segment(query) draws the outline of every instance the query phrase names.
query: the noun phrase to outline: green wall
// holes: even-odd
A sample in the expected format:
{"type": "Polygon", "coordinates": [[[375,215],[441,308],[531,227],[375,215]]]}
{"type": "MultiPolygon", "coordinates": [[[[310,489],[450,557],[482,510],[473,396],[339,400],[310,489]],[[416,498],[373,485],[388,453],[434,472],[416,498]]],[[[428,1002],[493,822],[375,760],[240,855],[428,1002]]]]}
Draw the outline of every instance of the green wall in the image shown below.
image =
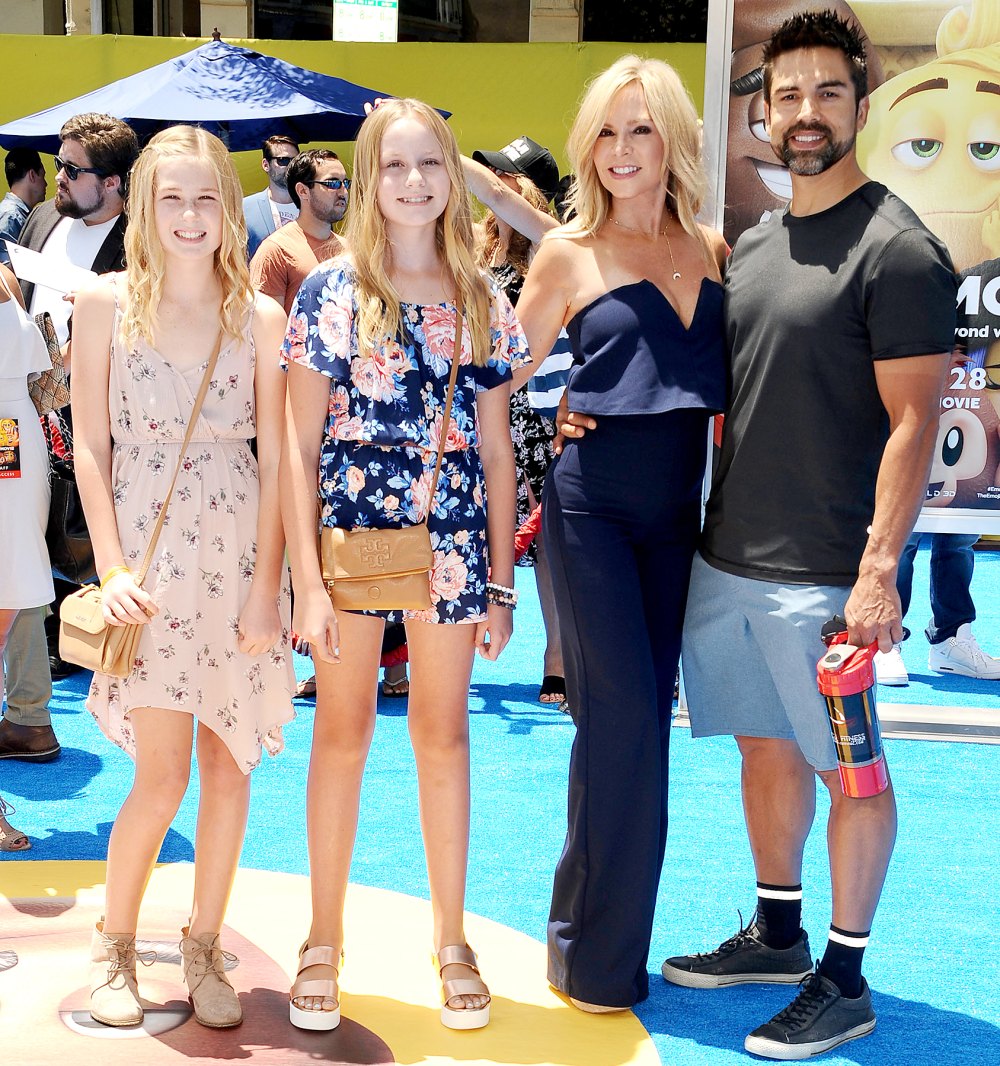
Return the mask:
{"type": "MultiPolygon", "coordinates": [[[[613,43],[559,44],[452,44],[442,43],[352,44],[324,42],[233,41],[300,66],[339,77],[394,95],[412,95],[453,113],[450,123],[464,152],[499,148],[522,133],[549,147],[566,171],[564,144],[584,83],[630,49],[675,65],[701,112],[706,46],[687,44],[633,46],[613,43]]],[[[8,90],[0,99],[0,122],[10,121],[70,99],[193,49],[203,42],[197,39],[100,36],[61,37],[0,34],[0,63],[8,90]]],[[[265,186],[258,153],[239,153],[236,158],[238,172],[248,194],[265,186]]],[[[350,164],[352,145],[332,145],[350,164]]]]}

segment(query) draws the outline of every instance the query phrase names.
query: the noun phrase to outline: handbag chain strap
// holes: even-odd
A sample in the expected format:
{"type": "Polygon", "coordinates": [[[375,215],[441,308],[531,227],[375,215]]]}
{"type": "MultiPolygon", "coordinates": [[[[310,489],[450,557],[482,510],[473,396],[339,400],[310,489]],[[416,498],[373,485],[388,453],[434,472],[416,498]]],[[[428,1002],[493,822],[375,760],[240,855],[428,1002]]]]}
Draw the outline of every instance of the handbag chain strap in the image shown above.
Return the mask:
{"type": "Polygon", "coordinates": [[[428,500],[428,512],[421,524],[426,524],[433,508],[450,422],[450,418],[457,378],[458,368],[461,360],[463,324],[463,309],[456,303],[456,321],[452,361],[445,406],[435,467],[428,500]]]}
{"type": "Polygon", "coordinates": [[[223,342],[224,331],[221,327],[196,397],[171,483],[156,520],[138,575],[136,583],[141,586],[151,564],[154,551],[165,520],[167,511],[196,423],[201,411],[223,342]]]}

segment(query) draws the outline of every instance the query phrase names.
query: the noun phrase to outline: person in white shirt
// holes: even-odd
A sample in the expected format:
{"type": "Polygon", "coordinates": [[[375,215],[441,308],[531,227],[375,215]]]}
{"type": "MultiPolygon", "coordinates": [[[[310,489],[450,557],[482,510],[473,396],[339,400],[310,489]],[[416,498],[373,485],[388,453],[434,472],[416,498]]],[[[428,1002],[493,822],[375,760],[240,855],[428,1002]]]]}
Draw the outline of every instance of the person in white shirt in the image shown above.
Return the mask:
{"type": "MultiPolygon", "coordinates": [[[[125,199],[127,175],[138,152],[137,136],[125,122],[107,115],[89,113],[75,116],[62,127],[60,153],[56,158],[56,197],[33,210],[18,242],[60,266],[68,264],[101,273],[124,268],[125,199]]],[[[59,290],[22,282],[22,291],[32,316],[47,310],[51,315],[61,344],[66,342],[72,305],[59,290]]]]}
{"type": "MultiPolygon", "coordinates": [[[[138,153],[137,135],[125,122],[106,114],[88,113],[69,118],[60,131],[60,153],[56,158],[56,197],[33,208],[17,243],[39,253],[55,266],[74,265],[99,274],[124,268],[125,201],[127,176],[138,153]]],[[[0,757],[42,762],[57,758],[60,750],[48,713],[52,677],[62,678],[80,669],[63,661],[58,653],[58,603],[76,586],[56,579],[56,603],[47,619],[45,606],[20,611],[12,627],[5,652],[7,667],[7,709],[0,723],[0,757]]],[[[72,305],[59,290],[21,281],[24,302],[32,316],[47,310],[51,315],[61,344],[67,343],[72,305]]]]}

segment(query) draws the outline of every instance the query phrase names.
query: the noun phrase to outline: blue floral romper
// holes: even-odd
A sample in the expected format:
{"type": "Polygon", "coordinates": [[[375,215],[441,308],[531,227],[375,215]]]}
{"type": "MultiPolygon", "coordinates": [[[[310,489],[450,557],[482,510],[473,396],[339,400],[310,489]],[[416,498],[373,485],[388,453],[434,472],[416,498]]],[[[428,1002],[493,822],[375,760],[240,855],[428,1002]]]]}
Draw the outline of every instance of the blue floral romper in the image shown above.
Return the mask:
{"type": "MultiPolygon", "coordinates": [[[[454,344],[455,306],[448,303],[431,305],[401,304],[406,337],[383,342],[370,355],[358,352],[353,271],[348,263],[333,259],[313,271],[304,282],[293,305],[283,349],[283,364],[297,362],[330,378],[329,413],[321,451],[319,477],[322,525],[349,529],[409,526],[425,517],[441,429],[454,344]]],[[[435,559],[431,579],[432,608],[426,611],[365,611],[392,621],[414,620],[448,623],[478,622],[486,617],[487,543],[485,478],[477,447],[480,439],[475,394],[509,382],[512,370],[530,361],[524,335],[508,300],[491,279],[490,358],[485,366],[473,365],[470,331],[464,329],[461,357],[444,458],[428,529],[435,559]]]]}

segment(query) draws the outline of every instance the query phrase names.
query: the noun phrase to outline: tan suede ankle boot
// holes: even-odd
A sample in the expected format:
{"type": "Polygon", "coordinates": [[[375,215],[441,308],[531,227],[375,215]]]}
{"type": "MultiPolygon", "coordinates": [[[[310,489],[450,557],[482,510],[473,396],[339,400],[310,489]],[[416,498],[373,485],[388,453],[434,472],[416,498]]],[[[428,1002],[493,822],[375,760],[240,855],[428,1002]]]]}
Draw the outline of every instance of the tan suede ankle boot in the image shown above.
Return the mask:
{"type": "Polygon", "coordinates": [[[143,1010],[139,998],[136,979],[135,935],[120,935],[105,933],[103,920],[95,925],[91,946],[91,990],[90,1013],[95,1020],[107,1025],[119,1027],[140,1025],[143,1018],[143,1010]]]}
{"type": "Polygon", "coordinates": [[[180,945],[184,977],[188,988],[197,1021],[210,1028],[229,1028],[240,1024],[244,1015],[236,993],[224,973],[224,961],[236,961],[236,957],[222,950],[219,944],[219,934],[203,934],[196,937],[189,935],[189,927],[183,927],[180,945]]]}

